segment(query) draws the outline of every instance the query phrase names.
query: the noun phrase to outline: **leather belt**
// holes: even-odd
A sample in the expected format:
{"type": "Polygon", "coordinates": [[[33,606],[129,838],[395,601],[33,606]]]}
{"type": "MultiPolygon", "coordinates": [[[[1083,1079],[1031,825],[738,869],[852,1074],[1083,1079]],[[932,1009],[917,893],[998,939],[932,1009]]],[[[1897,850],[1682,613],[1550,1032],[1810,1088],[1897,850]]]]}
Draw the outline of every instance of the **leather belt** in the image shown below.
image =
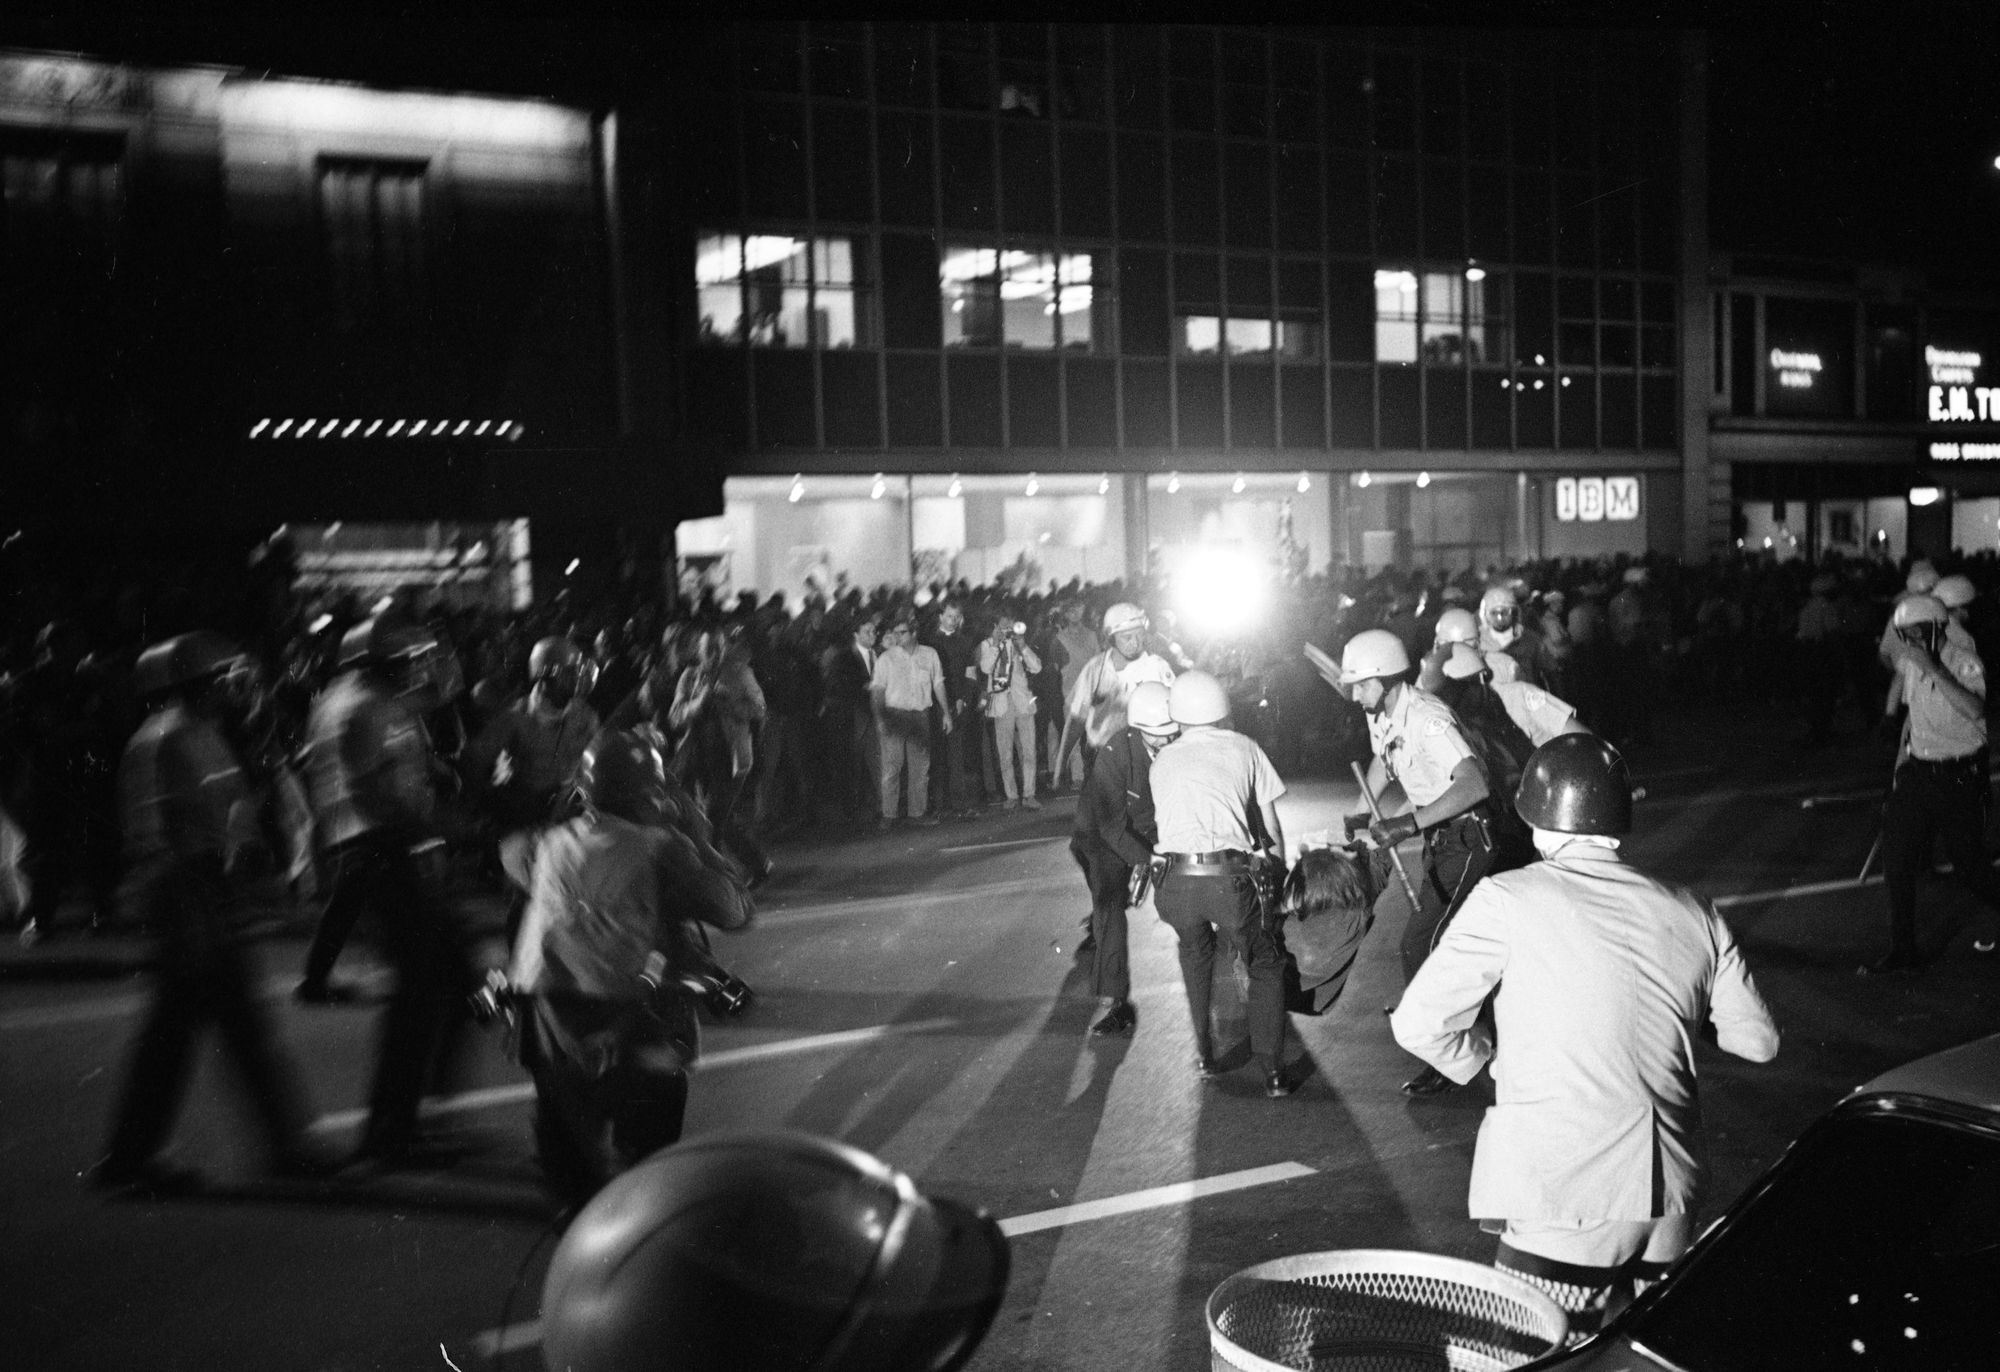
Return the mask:
{"type": "Polygon", "coordinates": [[[1231,876],[1252,874],[1251,856],[1241,850],[1221,850],[1214,852],[1194,854],[1174,853],[1164,854],[1170,872],[1193,876],[1231,876]]]}

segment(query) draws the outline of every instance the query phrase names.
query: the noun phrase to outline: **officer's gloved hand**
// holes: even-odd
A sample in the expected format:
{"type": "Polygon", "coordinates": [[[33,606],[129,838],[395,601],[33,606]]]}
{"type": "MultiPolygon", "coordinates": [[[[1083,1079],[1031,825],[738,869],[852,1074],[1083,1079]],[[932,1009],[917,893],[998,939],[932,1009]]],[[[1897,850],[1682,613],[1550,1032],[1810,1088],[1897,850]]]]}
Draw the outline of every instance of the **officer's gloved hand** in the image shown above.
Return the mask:
{"type": "Polygon", "coordinates": [[[1356,834],[1369,830],[1373,822],[1373,816],[1366,811],[1344,815],[1343,822],[1345,836],[1351,841],[1356,834]]]}
{"type": "Polygon", "coordinates": [[[1406,813],[1376,822],[1369,826],[1370,839],[1379,847],[1390,848],[1407,839],[1417,836],[1421,830],[1414,813],[1406,813]]]}

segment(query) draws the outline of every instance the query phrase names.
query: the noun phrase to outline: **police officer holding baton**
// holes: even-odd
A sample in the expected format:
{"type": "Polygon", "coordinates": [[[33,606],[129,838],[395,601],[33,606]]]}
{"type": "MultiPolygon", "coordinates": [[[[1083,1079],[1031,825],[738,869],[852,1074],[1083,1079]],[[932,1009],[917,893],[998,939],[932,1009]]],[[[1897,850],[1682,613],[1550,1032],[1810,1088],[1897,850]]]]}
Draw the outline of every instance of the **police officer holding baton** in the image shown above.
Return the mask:
{"type": "Polygon", "coordinates": [[[1269,1098],[1288,1096],[1298,1085],[1284,1073],[1283,1050],[1286,1026],[1283,990],[1284,953],[1271,926],[1278,912],[1266,909],[1273,870],[1282,864],[1284,841],[1275,801],[1287,788],[1256,741],[1229,728],[1227,695],[1213,675],[1195,670],[1177,677],[1169,690],[1171,719],[1182,728],[1181,738],[1154,758],[1150,774],[1164,873],[1155,899],[1159,913],[1178,935],[1180,964],[1194,1032],[1197,1071],[1205,1080],[1219,1076],[1210,1023],[1213,972],[1218,942],[1232,955],[1240,951],[1250,976],[1249,1023],[1252,1049],[1269,1098]]]}

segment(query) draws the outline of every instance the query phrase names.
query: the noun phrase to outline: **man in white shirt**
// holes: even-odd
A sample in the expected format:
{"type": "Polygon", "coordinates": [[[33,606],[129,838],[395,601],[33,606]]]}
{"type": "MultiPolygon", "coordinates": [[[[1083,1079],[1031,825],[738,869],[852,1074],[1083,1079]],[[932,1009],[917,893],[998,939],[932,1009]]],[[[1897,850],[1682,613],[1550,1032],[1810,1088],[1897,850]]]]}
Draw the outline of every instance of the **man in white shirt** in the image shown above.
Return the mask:
{"type": "Polygon", "coordinates": [[[876,828],[887,831],[897,820],[899,786],[904,786],[911,824],[934,827],[939,821],[934,812],[928,812],[929,740],[929,709],[933,703],[939,708],[943,733],[949,737],[953,727],[942,665],[934,649],[916,642],[914,621],[904,617],[891,624],[883,636],[883,651],[877,656],[870,688],[879,739],[882,813],[876,828]]]}
{"type": "Polygon", "coordinates": [[[1615,1294],[1656,1280],[1691,1241],[1705,1165],[1692,1044],[1710,1028],[1722,1050],[1758,1063],[1775,1057],[1780,1036],[1725,923],[1706,900],[1638,872],[1618,851],[1631,822],[1631,778],[1617,750],[1591,734],[1568,734],[1536,750],[1515,802],[1543,860],[1479,883],[1405,992],[1391,1022],[1397,1042],[1458,1084],[1468,1082],[1490,1062],[1496,1090],[1475,1147],[1468,1202],[1471,1217],[1502,1237],[1495,1262],[1548,1292],[1569,1312],[1573,1338],[1593,1333],[1615,1294]]]}
{"type": "Polygon", "coordinates": [[[1036,793],[1035,702],[1030,678],[1042,670],[1042,660],[1026,640],[1026,624],[1003,614],[978,649],[978,668],[984,687],[983,710],[990,723],[1007,808],[1041,809],[1036,793]]]}

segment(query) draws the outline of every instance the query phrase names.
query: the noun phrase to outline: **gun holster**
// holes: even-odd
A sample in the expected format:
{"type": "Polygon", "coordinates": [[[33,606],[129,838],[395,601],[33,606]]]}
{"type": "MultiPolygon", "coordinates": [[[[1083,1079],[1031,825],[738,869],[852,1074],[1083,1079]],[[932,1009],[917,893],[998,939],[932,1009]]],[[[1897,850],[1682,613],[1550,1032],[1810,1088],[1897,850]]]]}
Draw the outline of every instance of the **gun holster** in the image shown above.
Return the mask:
{"type": "Polygon", "coordinates": [[[1127,908],[1136,908],[1144,903],[1153,889],[1157,887],[1166,870],[1166,858],[1155,856],[1144,863],[1133,867],[1129,878],[1127,908]]]}

